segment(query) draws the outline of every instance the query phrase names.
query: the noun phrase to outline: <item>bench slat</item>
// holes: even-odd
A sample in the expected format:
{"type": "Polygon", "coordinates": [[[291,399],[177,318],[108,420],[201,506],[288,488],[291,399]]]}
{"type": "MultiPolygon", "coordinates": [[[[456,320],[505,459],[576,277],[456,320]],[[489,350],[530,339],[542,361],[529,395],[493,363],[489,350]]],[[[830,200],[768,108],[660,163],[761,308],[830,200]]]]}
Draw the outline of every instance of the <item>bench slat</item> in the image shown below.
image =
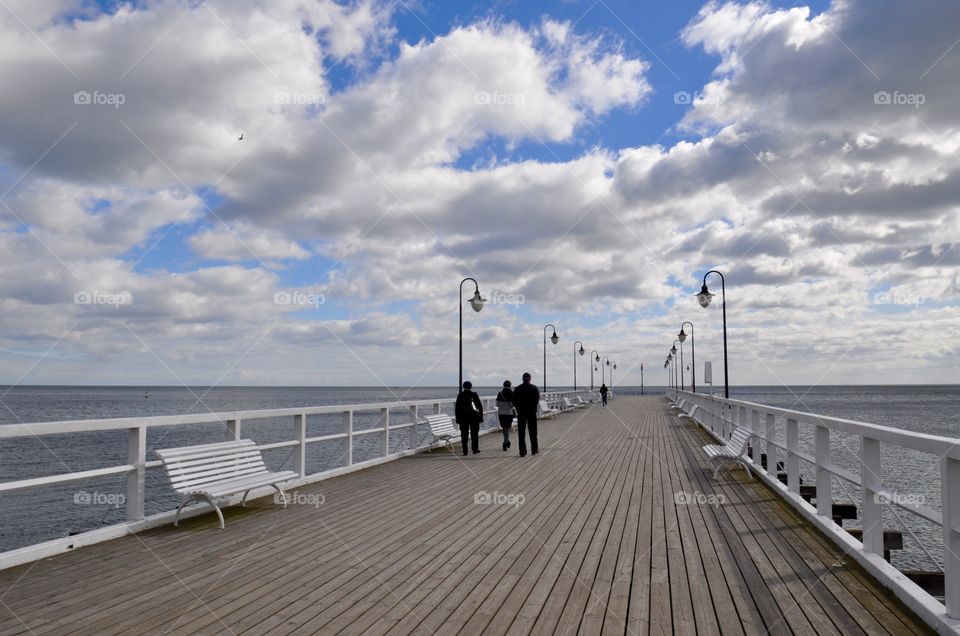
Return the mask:
{"type": "Polygon", "coordinates": [[[254,475],[264,475],[272,472],[262,468],[251,468],[253,469],[233,472],[229,474],[225,474],[213,475],[196,479],[180,480],[175,483],[170,481],[176,490],[191,489],[195,489],[201,486],[219,483],[254,475]]]}
{"type": "Polygon", "coordinates": [[[183,458],[190,455],[203,455],[207,453],[215,453],[222,450],[238,450],[243,449],[256,448],[256,443],[248,439],[243,439],[217,443],[162,449],[157,449],[157,453],[170,459],[178,458],[183,458]]]}
{"type": "Polygon", "coordinates": [[[214,464],[204,467],[196,467],[188,471],[177,471],[167,470],[172,481],[183,481],[196,479],[211,476],[221,475],[227,478],[232,474],[236,473],[241,470],[245,471],[250,469],[257,468],[266,470],[265,464],[261,458],[257,458],[256,460],[250,461],[223,463],[214,464]]]}

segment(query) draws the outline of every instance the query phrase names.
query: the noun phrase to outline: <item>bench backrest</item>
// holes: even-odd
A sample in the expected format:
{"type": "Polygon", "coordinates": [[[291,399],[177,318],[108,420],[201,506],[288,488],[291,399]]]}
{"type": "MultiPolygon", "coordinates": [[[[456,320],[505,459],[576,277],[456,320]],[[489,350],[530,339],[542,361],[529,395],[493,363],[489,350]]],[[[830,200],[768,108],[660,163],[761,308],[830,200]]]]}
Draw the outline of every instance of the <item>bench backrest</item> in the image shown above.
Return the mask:
{"type": "Polygon", "coordinates": [[[541,412],[549,412],[553,410],[548,405],[546,401],[542,400],[538,403],[538,407],[541,412]]]}
{"type": "Polygon", "coordinates": [[[434,436],[455,434],[459,432],[455,426],[451,416],[444,414],[426,415],[425,420],[429,425],[434,436]]]}
{"type": "Polygon", "coordinates": [[[268,472],[261,453],[253,440],[243,439],[234,441],[157,450],[171,482],[172,488],[179,493],[192,491],[207,485],[232,479],[268,472]]]}
{"type": "Polygon", "coordinates": [[[571,402],[569,398],[563,398],[563,403],[566,408],[573,408],[573,404],[571,402]]]}
{"type": "Polygon", "coordinates": [[[726,446],[740,454],[744,453],[748,443],[752,436],[752,433],[742,427],[738,427],[734,431],[730,439],[726,442],[726,446]]]}

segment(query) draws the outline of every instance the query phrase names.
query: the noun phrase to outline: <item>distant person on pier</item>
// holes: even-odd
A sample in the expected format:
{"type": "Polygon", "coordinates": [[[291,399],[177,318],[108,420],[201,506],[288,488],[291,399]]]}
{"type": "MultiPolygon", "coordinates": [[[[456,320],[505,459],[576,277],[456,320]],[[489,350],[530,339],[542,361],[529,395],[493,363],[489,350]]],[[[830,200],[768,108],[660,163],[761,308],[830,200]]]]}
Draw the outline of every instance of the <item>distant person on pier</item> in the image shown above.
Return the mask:
{"type": "Polygon", "coordinates": [[[599,390],[602,400],[602,404],[605,408],[607,406],[608,398],[608,389],[604,382],[601,386],[599,390]]]}
{"type": "Polygon", "coordinates": [[[503,381],[503,387],[496,397],[496,403],[499,421],[502,430],[503,438],[503,451],[507,451],[511,447],[510,436],[510,432],[516,411],[513,405],[513,394],[512,383],[508,380],[503,381]]]}
{"type": "Polygon", "coordinates": [[[519,456],[524,457],[527,451],[526,438],[526,433],[529,429],[531,455],[536,455],[538,451],[537,426],[537,410],[540,399],[539,389],[531,383],[531,373],[524,373],[522,377],[524,382],[513,391],[513,404],[517,412],[518,428],[519,456]]]}
{"type": "Polygon", "coordinates": [[[455,418],[460,428],[463,453],[466,457],[470,448],[475,454],[479,453],[479,427],[483,419],[483,406],[478,394],[472,390],[472,383],[464,380],[462,390],[456,399],[455,410],[455,418]]]}

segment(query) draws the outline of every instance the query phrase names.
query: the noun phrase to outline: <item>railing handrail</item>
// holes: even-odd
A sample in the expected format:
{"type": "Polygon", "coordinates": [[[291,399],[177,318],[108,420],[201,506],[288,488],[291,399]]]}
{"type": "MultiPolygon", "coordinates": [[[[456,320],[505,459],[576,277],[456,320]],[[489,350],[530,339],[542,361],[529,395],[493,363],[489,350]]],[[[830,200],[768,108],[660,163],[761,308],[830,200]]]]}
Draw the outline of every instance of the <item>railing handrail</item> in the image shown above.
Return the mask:
{"type": "MultiPolygon", "coordinates": [[[[423,399],[347,404],[236,411],[230,411],[162,416],[142,416],[73,420],[62,420],[39,422],[0,424],[0,439],[17,437],[101,431],[211,423],[302,415],[316,415],[341,413],[347,411],[381,410],[387,408],[407,408],[415,406],[446,405],[455,403],[456,397],[445,398],[423,399]]],[[[543,399],[552,400],[576,393],[590,393],[589,388],[576,391],[551,392],[543,394],[543,399]]],[[[481,400],[494,400],[496,395],[480,396],[481,400]]]]}
{"type": "Polygon", "coordinates": [[[953,451],[948,455],[955,459],[960,459],[960,439],[911,431],[904,429],[783,408],[741,400],[731,399],[686,391],[679,391],[679,393],[689,398],[708,398],[717,402],[735,406],[756,409],[809,424],[827,426],[834,430],[895,444],[918,451],[940,455],[945,446],[953,451]]]}

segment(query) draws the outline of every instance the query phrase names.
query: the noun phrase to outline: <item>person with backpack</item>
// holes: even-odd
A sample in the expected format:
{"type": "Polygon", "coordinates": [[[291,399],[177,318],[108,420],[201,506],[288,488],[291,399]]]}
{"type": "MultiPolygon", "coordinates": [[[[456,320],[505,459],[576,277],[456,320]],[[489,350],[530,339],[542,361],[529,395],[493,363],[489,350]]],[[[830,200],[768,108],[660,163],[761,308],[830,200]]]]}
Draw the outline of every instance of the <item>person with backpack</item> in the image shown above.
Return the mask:
{"type": "Polygon", "coordinates": [[[601,386],[599,390],[602,400],[602,405],[606,408],[608,401],[608,389],[604,382],[601,386]]]}
{"type": "Polygon", "coordinates": [[[516,411],[513,405],[513,393],[511,381],[505,380],[501,391],[496,395],[496,403],[499,421],[502,430],[503,438],[503,451],[507,451],[511,447],[510,436],[510,432],[516,411]]]}
{"type": "Polygon", "coordinates": [[[474,454],[479,453],[479,430],[480,424],[483,420],[483,406],[478,394],[472,390],[472,383],[464,380],[462,390],[457,397],[455,405],[455,418],[460,428],[461,434],[461,442],[463,455],[467,455],[471,448],[474,454]]]}

